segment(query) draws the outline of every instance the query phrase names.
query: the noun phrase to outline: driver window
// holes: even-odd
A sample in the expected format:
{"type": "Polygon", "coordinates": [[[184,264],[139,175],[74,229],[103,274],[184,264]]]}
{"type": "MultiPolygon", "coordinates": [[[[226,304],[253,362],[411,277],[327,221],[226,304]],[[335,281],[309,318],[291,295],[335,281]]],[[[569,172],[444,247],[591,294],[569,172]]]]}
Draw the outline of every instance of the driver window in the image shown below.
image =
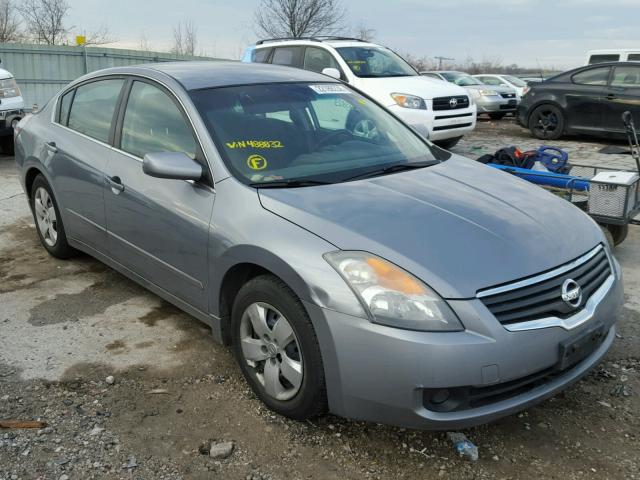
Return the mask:
{"type": "Polygon", "coordinates": [[[347,119],[353,107],[350,103],[340,98],[332,97],[334,98],[320,98],[311,102],[321,128],[331,130],[343,130],[347,128],[347,119]]]}
{"type": "Polygon", "coordinates": [[[636,88],[640,87],[640,67],[630,66],[622,66],[617,68],[616,66],[611,86],[615,87],[630,88],[636,88]]]}

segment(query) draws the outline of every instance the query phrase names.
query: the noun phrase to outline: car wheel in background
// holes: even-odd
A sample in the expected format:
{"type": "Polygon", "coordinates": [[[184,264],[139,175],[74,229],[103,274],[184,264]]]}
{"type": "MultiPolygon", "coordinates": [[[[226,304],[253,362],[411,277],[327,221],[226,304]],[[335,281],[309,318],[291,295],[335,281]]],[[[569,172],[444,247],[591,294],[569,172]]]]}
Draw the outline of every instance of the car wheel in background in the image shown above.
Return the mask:
{"type": "Polygon", "coordinates": [[[461,137],[455,137],[457,138],[453,138],[444,140],[439,140],[432,142],[434,143],[438,146],[442,148],[447,150],[452,148],[458,144],[458,142],[463,138],[461,137]]]}
{"type": "Polygon", "coordinates": [[[30,204],[36,225],[36,229],[41,242],[45,249],[53,256],[62,259],[70,258],[78,252],[68,244],[62,219],[55,198],[49,185],[45,178],[40,174],[35,178],[31,188],[31,193],[30,204]]]}
{"type": "Polygon", "coordinates": [[[607,228],[611,235],[613,243],[616,246],[622,243],[626,238],[628,234],[629,228],[628,224],[626,225],[608,225],[607,228]]]}
{"type": "Polygon", "coordinates": [[[546,104],[538,107],[531,113],[528,126],[534,136],[539,139],[545,139],[554,140],[559,138],[564,134],[565,120],[562,112],[557,106],[546,104]]]}
{"type": "Polygon", "coordinates": [[[500,120],[506,116],[506,113],[489,113],[489,117],[494,120],[500,120]]]}
{"type": "Polygon", "coordinates": [[[308,315],[301,302],[287,285],[273,275],[262,275],[251,280],[241,288],[234,302],[232,313],[232,331],[234,352],[243,373],[255,394],[273,411],[296,420],[301,420],[325,413],[327,406],[323,364],[316,335],[308,315]]]}

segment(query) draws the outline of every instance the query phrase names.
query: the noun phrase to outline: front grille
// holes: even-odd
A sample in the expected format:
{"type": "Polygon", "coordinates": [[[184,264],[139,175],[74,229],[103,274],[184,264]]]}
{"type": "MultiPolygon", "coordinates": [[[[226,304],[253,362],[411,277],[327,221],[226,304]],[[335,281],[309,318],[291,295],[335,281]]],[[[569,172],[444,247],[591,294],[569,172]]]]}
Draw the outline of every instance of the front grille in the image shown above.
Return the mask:
{"type": "Polygon", "coordinates": [[[455,129],[469,127],[473,124],[469,123],[465,123],[463,124],[457,124],[445,126],[437,126],[433,128],[433,131],[441,131],[455,129]]]}
{"type": "Polygon", "coordinates": [[[451,110],[467,108],[469,107],[469,98],[466,96],[450,96],[446,97],[438,97],[433,99],[433,111],[451,110]]]}
{"type": "Polygon", "coordinates": [[[502,98],[511,99],[516,97],[516,94],[514,93],[501,93],[502,98]]]}
{"type": "Polygon", "coordinates": [[[524,280],[513,283],[513,289],[508,285],[492,288],[484,292],[479,292],[478,296],[484,304],[498,320],[501,324],[506,325],[550,317],[567,318],[575,314],[584,307],[589,299],[606,280],[611,274],[611,266],[603,246],[599,246],[591,252],[573,262],[549,272],[532,278],[530,282],[524,280]],[[565,281],[570,279],[574,280],[582,289],[582,301],[577,309],[562,300],[562,288],[565,281]],[[556,275],[552,275],[555,270],[560,272],[556,275]],[[536,277],[540,277],[540,281],[536,281],[536,277]]]}

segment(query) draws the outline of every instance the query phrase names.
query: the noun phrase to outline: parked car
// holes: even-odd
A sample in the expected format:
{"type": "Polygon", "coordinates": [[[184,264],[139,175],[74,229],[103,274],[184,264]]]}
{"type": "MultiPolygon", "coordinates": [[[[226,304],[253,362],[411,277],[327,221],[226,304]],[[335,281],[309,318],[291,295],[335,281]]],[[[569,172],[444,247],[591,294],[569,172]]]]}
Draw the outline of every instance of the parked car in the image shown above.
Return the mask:
{"type": "Polygon", "coordinates": [[[592,50],[587,52],[586,61],[585,65],[591,65],[601,63],[635,61],[640,61],[640,48],[634,49],[608,49],[592,50]]]}
{"type": "Polygon", "coordinates": [[[531,90],[524,96],[518,108],[517,121],[523,126],[530,129],[534,137],[542,139],[557,139],[566,134],[585,134],[621,138],[626,138],[625,128],[621,119],[623,111],[631,111],[635,119],[640,118],[640,62],[614,62],[577,68],[553,77],[540,84],[531,86],[531,90]]]}
{"type": "Polygon", "coordinates": [[[503,118],[508,113],[515,113],[518,104],[518,100],[516,92],[512,87],[502,86],[486,85],[479,80],[464,72],[450,71],[422,71],[421,75],[449,82],[465,88],[470,93],[476,104],[478,114],[484,113],[488,114],[490,118],[498,120],[503,118]]]}
{"type": "Polygon", "coordinates": [[[85,251],[209,325],[216,339],[232,346],[242,371],[255,394],[272,410],[299,420],[327,411],[346,417],[418,428],[459,428],[484,422],[524,409],[558,392],[587,373],[602,359],[615,338],[615,324],[624,298],[621,271],[596,223],[568,202],[515,177],[433,146],[372,98],[335,79],[312,72],[268,65],[216,62],[180,63],[111,68],[86,75],[63,89],[40,112],[19,122],[15,158],[43,247],[54,256],[64,259],[85,251]]]}
{"type": "Polygon", "coordinates": [[[247,49],[243,57],[244,61],[267,63],[295,67],[326,74],[341,79],[372,97],[396,114],[420,133],[441,147],[448,149],[456,145],[463,136],[473,131],[476,123],[476,108],[464,89],[426,80],[403,59],[391,50],[379,45],[359,40],[339,37],[315,37],[304,39],[290,39],[262,40],[247,49]]]}
{"type": "Polygon", "coordinates": [[[19,88],[14,77],[9,71],[0,68],[0,147],[5,154],[13,154],[13,142],[14,128],[24,116],[24,102],[19,88]]]}
{"type": "Polygon", "coordinates": [[[472,75],[485,85],[496,86],[502,86],[509,87],[515,90],[518,102],[527,90],[527,82],[515,76],[503,74],[481,74],[477,75],[472,75]]]}

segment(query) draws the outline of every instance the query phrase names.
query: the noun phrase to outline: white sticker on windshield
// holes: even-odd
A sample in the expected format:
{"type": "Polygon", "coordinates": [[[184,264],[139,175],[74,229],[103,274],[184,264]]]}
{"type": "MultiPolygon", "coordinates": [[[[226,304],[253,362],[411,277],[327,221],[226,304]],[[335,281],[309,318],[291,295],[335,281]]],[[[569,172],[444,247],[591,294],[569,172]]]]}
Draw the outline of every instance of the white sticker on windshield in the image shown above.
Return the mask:
{"type": "Polygon", "coordinates": [[[340,84],[320,84],[318,85],[310,85],[309,87],[313,90],[318,94],[347,94],[352,93],[348,88],[340,84]]]}

